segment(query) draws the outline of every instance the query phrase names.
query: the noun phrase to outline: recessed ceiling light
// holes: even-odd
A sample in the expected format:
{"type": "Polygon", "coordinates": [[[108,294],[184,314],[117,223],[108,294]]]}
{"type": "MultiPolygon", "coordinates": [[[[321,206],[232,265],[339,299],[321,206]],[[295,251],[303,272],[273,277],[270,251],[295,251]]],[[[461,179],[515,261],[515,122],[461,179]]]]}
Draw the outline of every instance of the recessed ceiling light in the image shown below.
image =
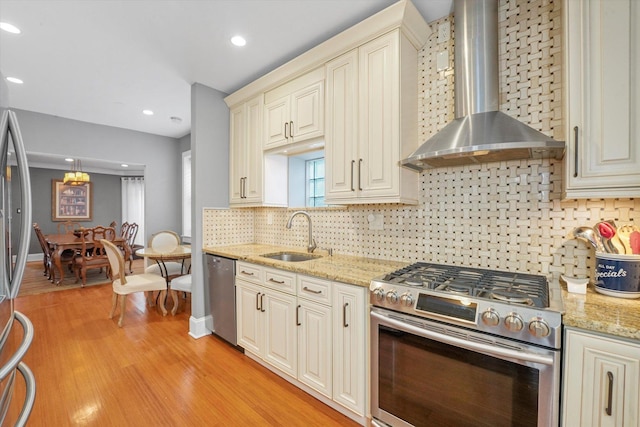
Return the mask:
{"type": "Polygon", "coordinates": [[[121,167],[126,168],[130,167],[129,166],[128,164],[121,164],[121,167]]]}
{"type": "Polygon", "coordinates": [[[64,160],[67,162],[72,162],[75,160],[72,158],[65,158],[64,160]]]}
{"type": "Polygon", "coordinates": [[[143,114],[148,115],[150,116],[154,114],[155,113],[151,110],[146,109],[142,111],[143,114]]]}
{"type": "Polygon", "coordinates": [[[242,36],[236,35],[231,38],[231,41],[233,45],[241,47],[246,45],[246,41],[242,36]]]}
{"type": "Polygon", "coordinates": [[[13,25],[9,23],[5,22],[0,22],[0,29],[1,29],[7,32],[15,34],[20,34],[21,30],[13,25]]]}
{"type": "Polygon", "coordinates": [[[23,84],[23,81],[21,79],[14,77],[6,77],[6,80],[13,83],[18,84],[23,84]]]}

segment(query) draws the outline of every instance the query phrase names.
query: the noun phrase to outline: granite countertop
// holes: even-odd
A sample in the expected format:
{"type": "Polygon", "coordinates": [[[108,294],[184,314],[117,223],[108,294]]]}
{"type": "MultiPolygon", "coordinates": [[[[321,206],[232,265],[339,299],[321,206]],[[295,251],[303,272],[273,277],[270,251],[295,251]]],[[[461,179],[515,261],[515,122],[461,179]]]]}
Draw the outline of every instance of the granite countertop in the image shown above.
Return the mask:
{"type": "MultiPolygon", "coordinates": [[[[303,249],[259,244],[242,244],[229,246],[206,247],[202,250],[207,253],[294,272],[360,286],[368,287],[372,279],[406,266],[408,262],[387,261],[375,259],[342,255],[327,256],[325,252],[319,250],[314,253],[326,255],[314,260],[299,262],[285,262],[258,256],[263,254],[286,251],[306,253],[303,249]]],[[[563,318],[563,325],[640,341],[640,299],[626,299],[607,296],[595,292],[593,285],[588,285],[587,295],[569,293],[564,283],[560,282],[565,311],[563,318]]]]}
{"type": "Polygon", "coordinates": [[[608,296],[596,292],[592,284],[588,284],[587,294],[568,293],[565,283],[561,282],[563,300],[565,311],[563,318],[563,325],[608,334],[629,339],[640,340],[640,299],[627,299],[608,296]]]}
{"type": "Polygon", "coordinates": [[[317,250],[313,254],[322,254],[321,258],[300,262],[288,262],[265,258],[258,255],[285,251],[307,253],[299,248],[291,248],[278,246],[255,244],[243,244],[228,246],[206,247],[202,250],[207,253],[266,266],[355,285],[369,287],[371,280],[377,277],[396,270],[410,264],[406,262],[388,261],[376,259],[343,255],[328,256],[327,251],[317,250]]]}

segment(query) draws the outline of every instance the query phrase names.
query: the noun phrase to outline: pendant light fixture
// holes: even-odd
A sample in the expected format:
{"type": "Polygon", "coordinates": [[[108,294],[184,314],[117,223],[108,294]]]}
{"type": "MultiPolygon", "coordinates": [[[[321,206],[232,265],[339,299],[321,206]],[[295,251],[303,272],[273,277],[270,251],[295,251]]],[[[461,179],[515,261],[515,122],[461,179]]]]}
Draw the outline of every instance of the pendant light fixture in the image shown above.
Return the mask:
{"type": "Polygon", "coordinates": [[[71,170],[65,173],[63,180],[63,184],[68,185],[83,185],[90,182],[90,175],[82,171],[81,160],[77,159],[73,161],[73,166],[71,170]]]}

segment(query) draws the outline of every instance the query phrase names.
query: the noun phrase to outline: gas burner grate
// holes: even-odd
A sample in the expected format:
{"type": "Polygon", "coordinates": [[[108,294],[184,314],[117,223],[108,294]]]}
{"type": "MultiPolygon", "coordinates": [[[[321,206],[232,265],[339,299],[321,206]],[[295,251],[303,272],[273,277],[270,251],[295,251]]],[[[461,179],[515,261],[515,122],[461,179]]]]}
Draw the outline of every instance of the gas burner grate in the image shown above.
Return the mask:
{"type": "Polygon", "coordinates": [[[540,307],[549,307],[549,295],[547,279],[543,276],[517,273],[513,273],[483,269],[444,265],[418,262],[389,274],[384,277],[385,282],[401,284],[408,286],[418,286],[443,292],[461,295],[463,294],[473,296],[535,306],[540,307]]]}

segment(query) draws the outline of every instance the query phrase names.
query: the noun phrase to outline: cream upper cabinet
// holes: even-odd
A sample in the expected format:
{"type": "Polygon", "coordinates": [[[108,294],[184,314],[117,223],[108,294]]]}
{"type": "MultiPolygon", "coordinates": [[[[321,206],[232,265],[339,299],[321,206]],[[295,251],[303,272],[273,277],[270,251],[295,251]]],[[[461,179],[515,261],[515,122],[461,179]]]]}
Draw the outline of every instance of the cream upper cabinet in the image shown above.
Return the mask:
{"type": "Polygon", "coordinates": [[[262,125],[263,97],[262,95],[231,109],[230,114],[230,205],[261,204],[263,196],[263,178],[262,125]]]}
{"type": "Polygon", "coordinates": [[[394,30],[336,58],[326,64],[327,95],[325,145],[326,173],[326,202],[334,203],[417,203],[418,191],[418,175],[399,166],[399,161],[415,150],[418,142],[417,113],[418,101],[417,50],[399,30],[394,30]]]}
{"type": "Polygon", "coordinates": [[[636,28],[640,18],[640,4],[635,0],[591,0],[587,1],[565,0],[564,6],[565,56],[566,137],[567,145],[565,172],[565,198],[616,197],[640,197],[640,102],[640,74],[640,32],[636,28]]]}
{"type": "Polygon", "coordinates": [[[265,154],[263,150],[263,121],[264,99],[262,94],[230,109],[230,207],[280,206],[286,206],[288,194],[281,188],[286,188],[287,176],[287,160],[286,156],[274,154],[265,154]]]}
{"type": "Polygon", "coordinates": [[[264,149],[267,150],[320,137],[324,134],[324,81],[323,70],[320,68],[291,81],[265,94],[265,132],[264,149]]]}
{"type": "Polygon", "coordinates": [[[640,344],[621,340],[608,336],[597,335],[577,329],[565,328],[562,412],[562,424],[566,427],[598,426],[603,427],[637,427],[640,423],[640,344]]]}

